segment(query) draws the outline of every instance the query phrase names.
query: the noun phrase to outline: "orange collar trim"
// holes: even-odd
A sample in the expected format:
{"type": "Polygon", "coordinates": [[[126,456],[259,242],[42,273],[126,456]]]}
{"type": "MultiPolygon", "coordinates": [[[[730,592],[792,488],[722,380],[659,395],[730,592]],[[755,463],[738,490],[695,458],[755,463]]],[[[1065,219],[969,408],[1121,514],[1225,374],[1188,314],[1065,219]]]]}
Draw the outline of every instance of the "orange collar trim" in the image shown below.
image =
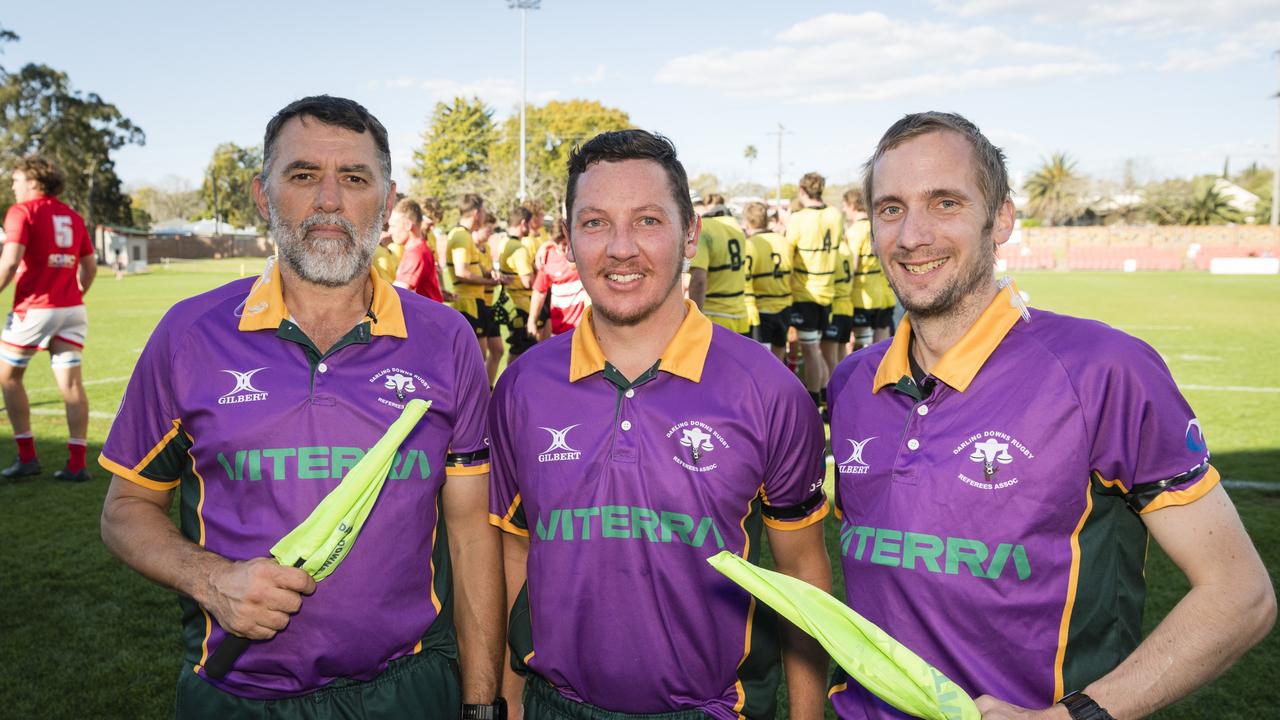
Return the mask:
{"type": "MultiPolygon", "coordinates": [[[[275,330],[290,316],[283,298],[283,286],[280,270],[275,258],[270,258],[266,269],[254,284],[245,301],[238,327],[240,331],[275,330]]],[[[370,268],[370,274],[373,284],[373,295],[370,311],[378,319],[366,318],[371,324],[370,335],[407,338],[407,331],[400,299],[394,287],[379,276],[374,268],[370,268]]]]}
{"type": "MultiPolygon", "coordinates": [[[[700,381],[713,333],[712,324],[698,309],[694,303],[685,299],[686,316],[669,344],[660,356],[659,369],[695,382],[700,381]]],[[[588,307],[581,322],[573,333],[570,362],[569,381],[574,382],[605,369],[606,359],[592,328],[592,308],[588,307]]]]}
{"type": "MultiPolygon", "coordinates": [[[[990,356],[1021,317],[1021,299],[1015,286],[1011,281],[1005,288],[1001,289],[987,308],[956,344],[945,353],[930,373],[954,389],[962,392],[966,390],[990,356]]],[[[910,376],[908,351],[911,329],[909,314],[900,324],[889,349],[881,361],[874,379],[872,391],[877,392],[885,386],[894,385],[904,376],[910,376]]]]}

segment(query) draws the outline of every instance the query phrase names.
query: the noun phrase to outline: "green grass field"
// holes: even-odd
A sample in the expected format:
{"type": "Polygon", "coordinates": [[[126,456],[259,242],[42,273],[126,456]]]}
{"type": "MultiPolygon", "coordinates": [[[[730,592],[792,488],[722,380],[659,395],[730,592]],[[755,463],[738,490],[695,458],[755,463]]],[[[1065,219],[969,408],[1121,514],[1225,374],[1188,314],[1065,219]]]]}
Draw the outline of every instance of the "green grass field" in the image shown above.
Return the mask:
{"type": "MultiPolygon", "coordinates": [[[[98,536],[98,518],[107,483],[105,473],[94,466],[96,481],[88,485],[63,485],[46,477],[0,485],[0,542],[12,564],[0,578],[0,704],[0,718],[161,718],[173,716],[173,689],[179,662],[178,607],[170,593],[150,585],[108,555],[98,536]]],[[[1103,320],[1150,342],[1163,354],[1199,416],[1218,466],[1274,580],[1280,564],[1280,429],[1280,279],[1199,274],[1024,273],[1016,278],[1035,306],[1103,320]]],[[[261,268],[261,261],[222,260],[180,265],[117,281],[105,270],[88,298],[91,327],[85,358],[86,383],[91,403],[90,456],[96,458],[132,368],[155,323],[173,302],[261,268]]],[[[1280,696],[1274,678],[1280,675],[1280,643],[1274,634],[1217,682],[1162,714],[1162,718],[1256,718],[1272,713],[1280,696]]],[[[27,375],[38,445],[47,474],[65,461],[63,408],[49,372],[47,355],[34,360],[27,375]]],[[[1186,589],[1185,580],[1157,548],[1151,549],[1147,626],[1152,628],[1186,589]]],[[[7,423],[0,424],[0,463],[12,460],[12,432],[7,423]]],[[[836,526],[828,525],[829,546],[835,547],[836,526]]],[[[4,308],[11,304],[11,290],[0,297],[4,308]]]]}

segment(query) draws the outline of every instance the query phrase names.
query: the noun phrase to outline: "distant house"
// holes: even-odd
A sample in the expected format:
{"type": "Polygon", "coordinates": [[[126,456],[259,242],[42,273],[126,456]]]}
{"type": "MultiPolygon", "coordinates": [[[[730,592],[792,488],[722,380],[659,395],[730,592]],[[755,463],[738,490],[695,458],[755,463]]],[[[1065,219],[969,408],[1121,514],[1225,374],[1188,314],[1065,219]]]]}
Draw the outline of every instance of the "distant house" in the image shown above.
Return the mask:
{"type": "Polygon", "coordinates": [[[1225,199],[1230,206],[1244,215],[1247,222],[1253,222],[1261,199],[1255,194],[1224,178],[1219,177],[1215,181],[1213,187],[1216,192],[1225,199]]]}

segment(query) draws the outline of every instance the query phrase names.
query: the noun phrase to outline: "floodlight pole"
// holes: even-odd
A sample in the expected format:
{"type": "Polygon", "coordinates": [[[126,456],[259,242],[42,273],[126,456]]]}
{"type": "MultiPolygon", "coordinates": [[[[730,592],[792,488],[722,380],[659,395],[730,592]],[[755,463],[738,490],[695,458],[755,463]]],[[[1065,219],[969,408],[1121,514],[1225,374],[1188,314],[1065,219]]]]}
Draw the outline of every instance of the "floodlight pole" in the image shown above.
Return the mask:
{"type": "Polygon", "coordinates": [[[518,197],[522,202],[527,198],[526,163],[527,154],[526,143],[527,68],[527,13],[529,9],[538,9],[542,0],[508,0],[509,9],[520,9],[521,19],[521,72],[522,76],[521,89],[520,117],[519,160],[519,186],[518,197]]]}
{"type": "MultiPolygon", "coordinates": [[[[1273,173],[1273,182],[1271,206],[1270,225],[1275,226],[1280,225],[1280,90],[1274,96],[1277,100],[1277,131],[1276,154],[1276,163],[1273,173]]],[[[1280,60],[1280,49],[1272,54],[1280,60]]]]}
{"type": "Polygon", "coordinates": [[[779,121],[777,132],[767,133],[771,135],[776,134],[778,138],[777,157],[777,171],[775,195],[775,204],[780,213],[781,207],[781,193],[783,169],[782,153],[783,139],[783,135],[788,133],[785,127],[779,121]]]}

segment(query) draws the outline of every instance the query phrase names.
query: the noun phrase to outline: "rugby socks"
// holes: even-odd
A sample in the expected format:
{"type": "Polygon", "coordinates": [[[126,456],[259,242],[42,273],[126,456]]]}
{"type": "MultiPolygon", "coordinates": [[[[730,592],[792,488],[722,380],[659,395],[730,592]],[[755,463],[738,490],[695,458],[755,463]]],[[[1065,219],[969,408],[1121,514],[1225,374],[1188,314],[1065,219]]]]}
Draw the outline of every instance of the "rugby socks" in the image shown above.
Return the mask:
{"type": "Polygon", "coordinates": [[[68,454],[68,458],[66,469],[69,473],[78,473],[86,467],[86,457],[87,443],[85,439],[81,439],[69,438],[67,442],[68,454]]]}
{"type": "Polygon", "coordinates": [[[14,438],[18,448],[18,460],[23,463],[28,463],[37,459],[36,450],[33,435],[30,431],[26,433],[16,434],[14,438]]]}

